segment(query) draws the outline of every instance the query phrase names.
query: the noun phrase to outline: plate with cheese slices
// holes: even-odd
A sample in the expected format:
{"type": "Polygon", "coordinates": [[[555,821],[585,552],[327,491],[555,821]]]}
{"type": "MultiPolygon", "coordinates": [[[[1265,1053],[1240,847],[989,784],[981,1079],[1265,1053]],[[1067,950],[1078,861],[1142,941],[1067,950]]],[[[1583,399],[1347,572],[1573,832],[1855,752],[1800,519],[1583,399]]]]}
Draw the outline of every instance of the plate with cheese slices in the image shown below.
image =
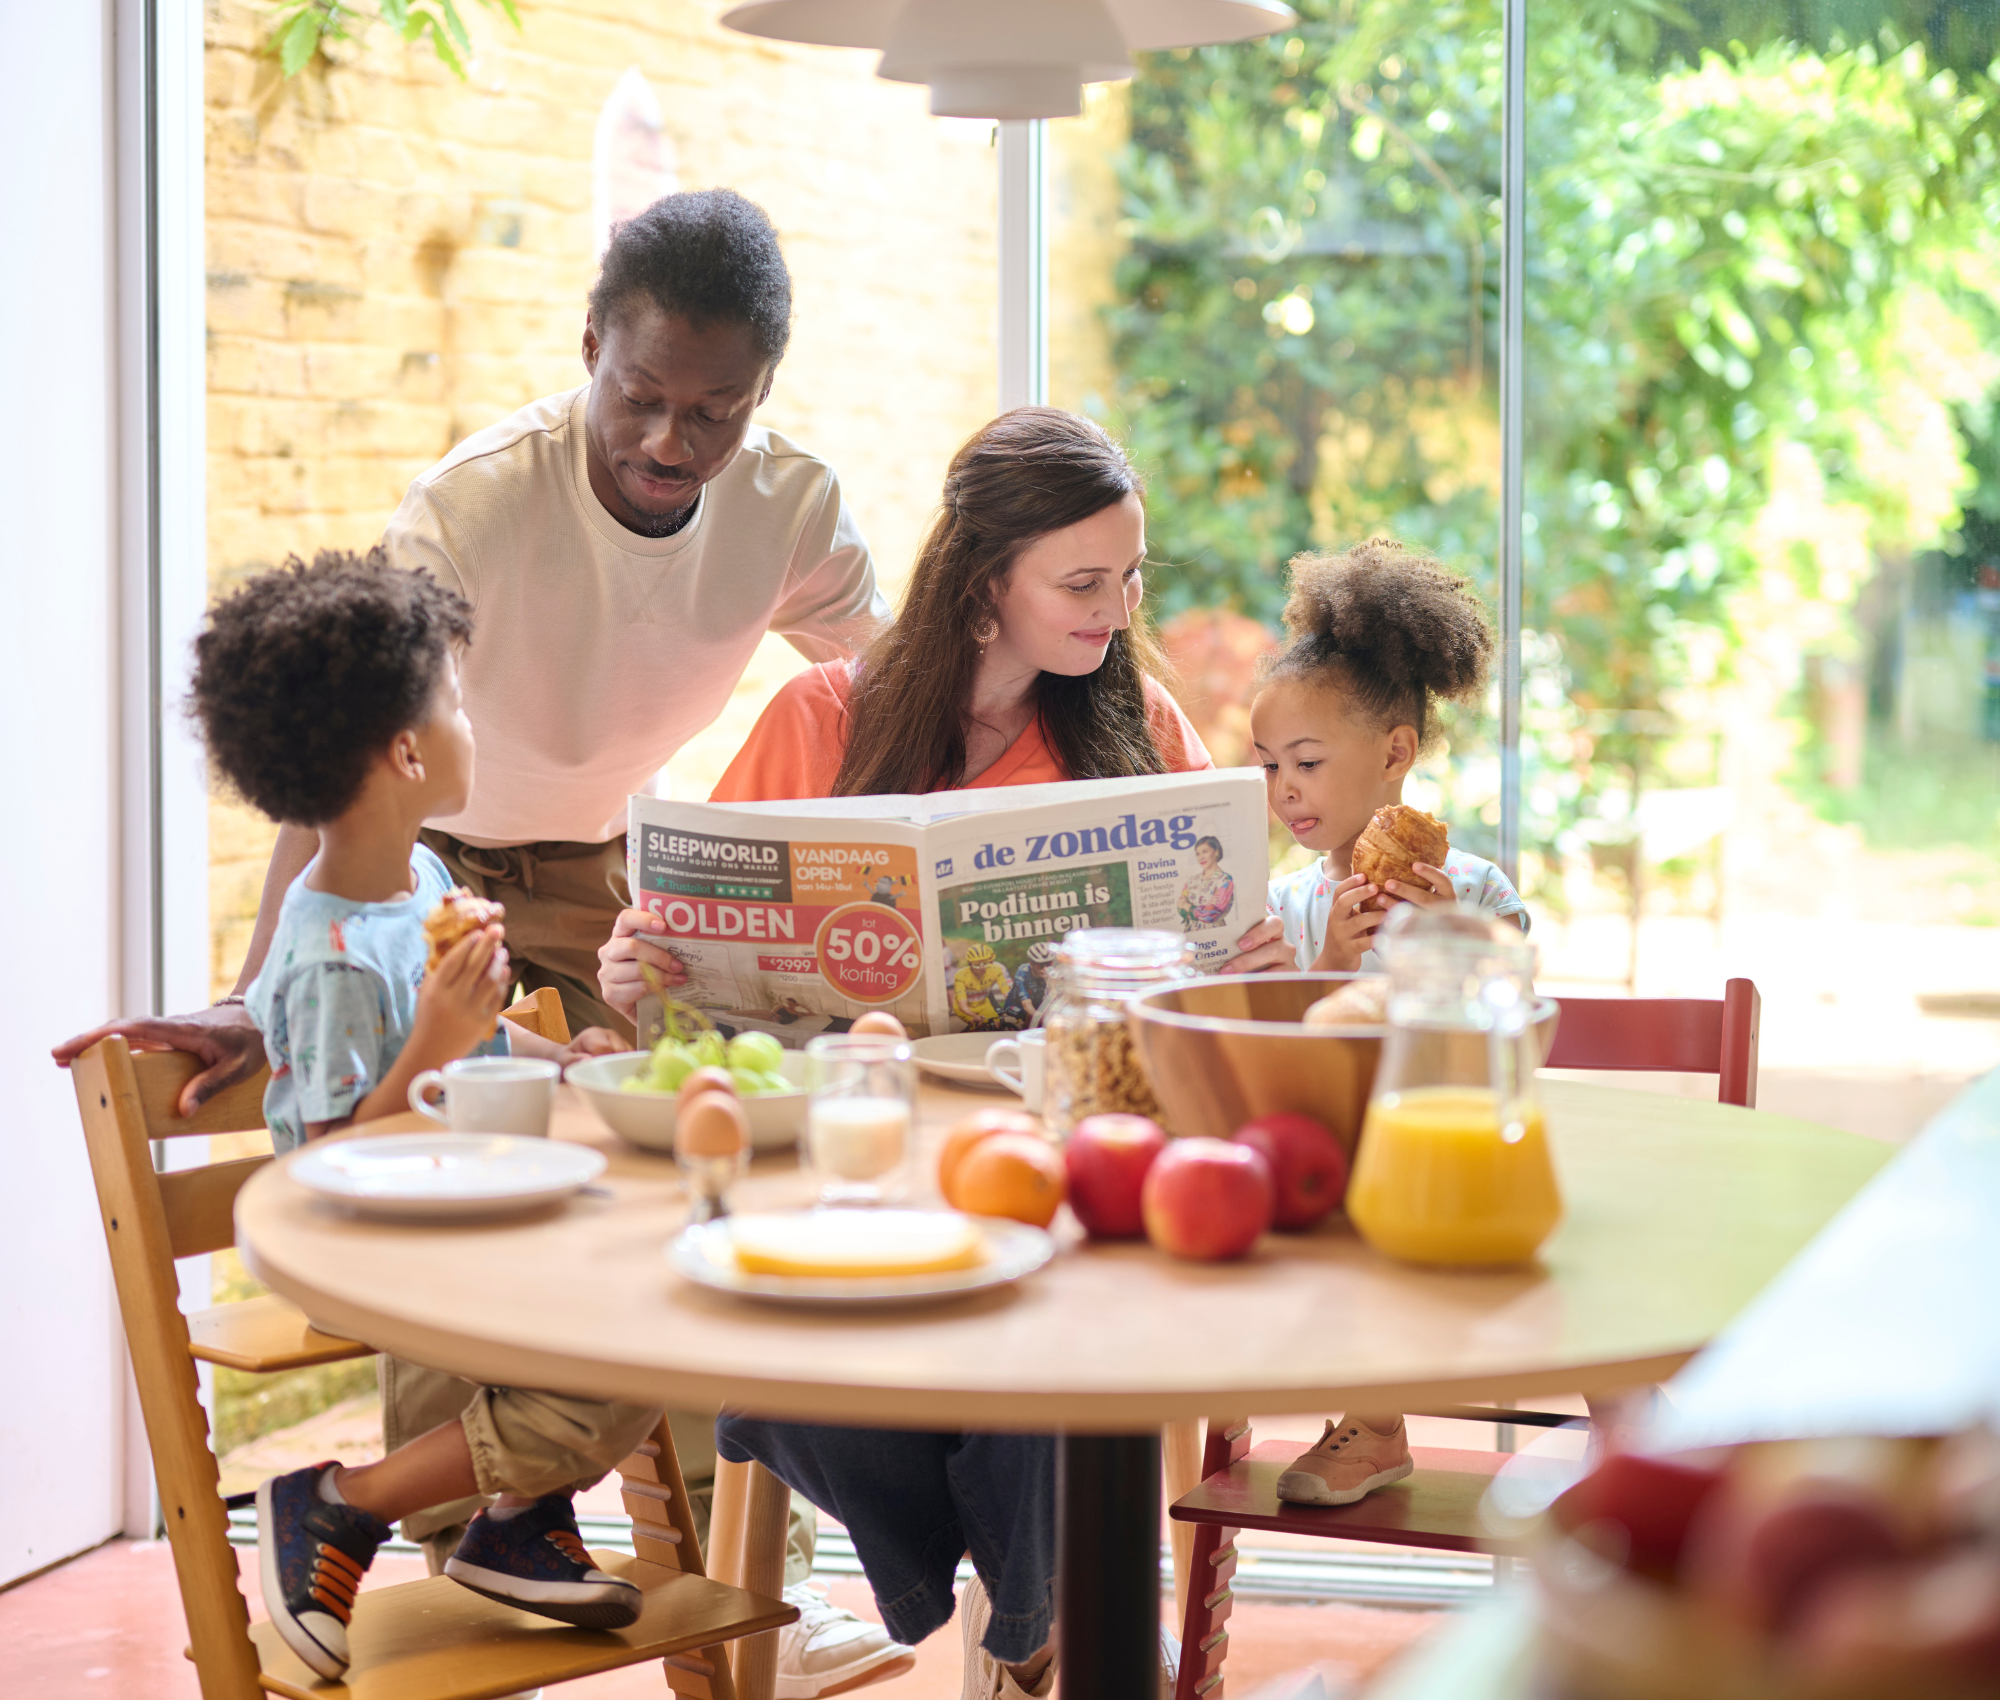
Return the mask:
{"type": "Polygon", "coordinates": [[[1009,1284],[1043,1267],[1054,1254],[1054,1241],[1044,1230],[1006,1220],[931,1210],[833,1208],[738,1215],[687,1227],[668,1247],[669,1262],[682,1277],[712,1290],[786,1302],[841,1305],[895,1303],[950,1297],[1009,1284]]]}

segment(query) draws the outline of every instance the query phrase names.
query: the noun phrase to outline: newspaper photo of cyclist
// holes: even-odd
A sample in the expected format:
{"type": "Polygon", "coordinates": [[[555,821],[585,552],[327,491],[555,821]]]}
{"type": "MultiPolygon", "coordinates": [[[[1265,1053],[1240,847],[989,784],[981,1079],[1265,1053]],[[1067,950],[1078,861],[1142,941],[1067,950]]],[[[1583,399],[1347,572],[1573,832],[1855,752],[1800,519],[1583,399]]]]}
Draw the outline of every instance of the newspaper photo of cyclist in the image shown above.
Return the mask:
{"type": "Polygon", "coordinates": [[[942,933],[952,967],[948,1005],[956,1022],[973,1031],[1013,1031],[1031,1025],[1047,996],[1047,977],[1063,935],[1077,928],[1132,925],[1132,910],[1128,867],[1123,860],[1043,872],[1017,874],[944,888],[939,894],[942,933]]]}

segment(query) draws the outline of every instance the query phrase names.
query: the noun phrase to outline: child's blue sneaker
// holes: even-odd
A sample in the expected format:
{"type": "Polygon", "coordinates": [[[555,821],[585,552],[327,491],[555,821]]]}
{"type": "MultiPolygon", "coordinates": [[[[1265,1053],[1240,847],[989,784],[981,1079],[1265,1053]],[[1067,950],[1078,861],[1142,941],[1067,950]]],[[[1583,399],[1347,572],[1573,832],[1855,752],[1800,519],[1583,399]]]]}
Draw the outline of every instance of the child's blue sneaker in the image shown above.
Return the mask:
{"type": "Polygon", "coordinates": [[[625,1628],[638,1619],[644,1598],[637,1586],[596,1569],[583,1545],[569,1494],[556,1492],[502,1520],[485,1511],[475,1517],[445,1567],[445,1575],[486,1597],[582,1628],[608,1630],[625,1628]]]}
{"type": "Polygon", "coordinates": [[[264,1481],[257,1490],[261,1586],[266,1608],[282,1639],[315,1674],[331,1680],[343,1676],[350,1663],[347,1633],[357,1589],[380,1545],[390,1537],[389,1526],[367,1512],[342,1504],[325,1503],[318,1494],[320,1479],[334,1464],[322,1463],[264,1481]]]}

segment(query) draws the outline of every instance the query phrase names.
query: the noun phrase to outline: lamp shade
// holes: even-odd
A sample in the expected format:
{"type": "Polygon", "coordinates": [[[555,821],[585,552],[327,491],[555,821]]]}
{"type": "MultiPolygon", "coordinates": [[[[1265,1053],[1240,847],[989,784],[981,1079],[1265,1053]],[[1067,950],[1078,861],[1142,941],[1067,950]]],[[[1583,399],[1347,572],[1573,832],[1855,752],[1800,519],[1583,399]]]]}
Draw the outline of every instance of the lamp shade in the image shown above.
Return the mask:
{"type": "Polygon", "coordinates": [[[743,33],[814,44],[882,49],[878,75],[889,80],[928,83],[935,115],[1013,119],[1070,116],[1080,111],[1081,84],[1129,77],[1130,53],[1253,39],[1295,22],[1295,13],[1277,0],[750,0],[724,14],[722,23],[743,33]]]}

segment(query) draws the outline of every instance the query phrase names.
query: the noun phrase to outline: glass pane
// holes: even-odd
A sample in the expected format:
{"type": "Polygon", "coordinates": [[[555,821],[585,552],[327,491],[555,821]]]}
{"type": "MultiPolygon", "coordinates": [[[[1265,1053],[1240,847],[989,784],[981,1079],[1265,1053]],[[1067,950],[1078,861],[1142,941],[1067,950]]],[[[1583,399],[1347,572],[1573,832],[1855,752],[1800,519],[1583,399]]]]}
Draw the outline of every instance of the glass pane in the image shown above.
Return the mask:
{"type": "MultiPolygon", "coordinates": [[[[1295,0],[1300,26],[1261,43],[1145,56],[1132,83],[1090,89],[1084,116],[1051,125],[1051,391],[1054,402],[1097,416],[1126,439],[1150,483],[1151,593],[1181,674],[1183,699],[1220,762],[1248,760],[1247,710],[1257,658],[1273,642],[1290,558],[1388,533],[1434,553],[1493,595],[1499,466],[1496,369],[1501,60],[1497,6],[1295,0]]],[[[1497,717],[1491,704],[1454,718],[1447,752],[1426,764],[1406,795],[1448,819],[1454,844],[1492,856],[1498,835],[1497,717]]],[[[1281,829],[1273,844],[1288,869],[1310,859],[1281,829]]]]}
{"type": "MultiPolygon", "coordinates": [[[[1668,9],[1535,0],[1529,12],[1525,872],[1541,912],[1545,969],[1574,984],[1715,997],[1727,975],[1753,976],[1765,997],[1763,1103],[1891,1134],[1910,1132],[1951,1085],[2000,1058],[1993,1021],[1941,1019],[1951,999],[2000,989],[1990,928],[2000,919],[2000,480],[1993,402],[2000,393],[1994,60],[2000,7],[1706,0],[1668,9]]],[[[1955,1006],[2000,1015],[1993,998],[1955,1006]]]]}
{"type": "MultiPolygon", "coordinates": [[[[245,7],[209,8],[206,56],[209,307],[209,515],[212,581],[217,590],[295,551],[374,544],[412,477],[464,438],[535,398],[579,385],[584,300],[607,227],[671,188],[729,184],[764,206],[780,230],[795,283],[795,337],[760,420],[832,463],[893,598],[936,501],[951,450],[994,411],[996,361],[996,172],[990,125],[931,119],[923,89],[877,81],[873,54],[776,45],[722,31],[712,9],[621,4],[588,21],[525,6],[518,34],[491,9],[466,10],[477,53],[461,83],[425,49],[373,28],[283,82],[263,45],[269,19],[245,7]]],[[[256,813],[219,798],[213,812],[213,983],[226,992],[244,955],[273,831],[256,813]]],[[[768,696],[803,661],[781,640],[768,640],[723,719],[675,758],[674,783],[703,797],[768,696]]]]}

